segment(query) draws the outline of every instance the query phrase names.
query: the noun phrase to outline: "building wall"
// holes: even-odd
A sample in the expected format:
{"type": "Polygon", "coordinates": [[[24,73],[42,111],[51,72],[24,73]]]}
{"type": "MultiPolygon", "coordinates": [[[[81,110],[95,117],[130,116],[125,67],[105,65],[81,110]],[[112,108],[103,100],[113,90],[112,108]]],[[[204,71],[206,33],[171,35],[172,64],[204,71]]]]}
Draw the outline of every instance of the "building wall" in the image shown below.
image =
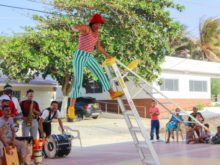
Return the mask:
{"type": "MultiPolygon", "coordinates": [[[[168,97],[171,98],[183,98],[190,99],[188,98],[199,99],[211,99],[211,90],[210,77],[202,75],[195,74],[189,73],[182,73],[167,71],[163,71],[160,77],[161,78],[174,79],[178,79],[179,81],[179,90],[177,91],[160,91],[168,97]],[[207,81],[207,91],[205,92],[195,92],[189,91],[189,80],[196,80],[203,81],[207,81]]],[[[160,86],[156,83],[154,81],[153,86],[159,90],[160,90],[160,86]]],[[[156,98],[162,98],[158,95],[155,95],[156,98]]]]}

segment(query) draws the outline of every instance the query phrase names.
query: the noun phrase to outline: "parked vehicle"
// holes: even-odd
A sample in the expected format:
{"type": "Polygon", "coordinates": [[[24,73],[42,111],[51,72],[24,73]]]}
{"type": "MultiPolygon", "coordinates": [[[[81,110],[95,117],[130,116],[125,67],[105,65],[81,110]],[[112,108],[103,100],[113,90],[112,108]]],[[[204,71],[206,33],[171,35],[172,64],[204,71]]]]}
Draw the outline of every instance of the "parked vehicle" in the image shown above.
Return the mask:
{"type": "Polygon", "coordinates": [[[80,97],[76,99],[75,108],[75,112],[78,118],[82,119],[86,117],[92,117],[93,119],[97,119],[101,113],[102,111],[101,112],[100,108],[99,104],[98,104],[96,99],[91,97],[80,97]]]}

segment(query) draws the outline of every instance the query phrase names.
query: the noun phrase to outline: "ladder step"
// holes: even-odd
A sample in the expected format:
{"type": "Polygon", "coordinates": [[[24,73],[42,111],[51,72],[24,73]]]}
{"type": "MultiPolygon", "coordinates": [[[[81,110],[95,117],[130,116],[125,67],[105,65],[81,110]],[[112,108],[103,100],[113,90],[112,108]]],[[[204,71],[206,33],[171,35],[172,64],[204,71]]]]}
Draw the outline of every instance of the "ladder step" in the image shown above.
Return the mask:
{"type": "Polygon", "coordinates": [[[155,91],[157,92],[148,92],[151,94],[159,94],[159,92],[155,91]]]}
{"type": "Polygon", "coordinates": [[[148,148],[148,145],[144,142],[140,142],[136,144],[139,148],[148,148]]]}
{"type": "Polygon", "coordinates": [[[141,132],[140,128],[138,127],[133,127],[129,129],[133,132],[141,132]]]}
{"type": "Polygon", "coordinates": [[[134,116],[133,112],[130,110],[126,110],[126,112],[125,110],[123,114],[130,116],[134,116]]]}

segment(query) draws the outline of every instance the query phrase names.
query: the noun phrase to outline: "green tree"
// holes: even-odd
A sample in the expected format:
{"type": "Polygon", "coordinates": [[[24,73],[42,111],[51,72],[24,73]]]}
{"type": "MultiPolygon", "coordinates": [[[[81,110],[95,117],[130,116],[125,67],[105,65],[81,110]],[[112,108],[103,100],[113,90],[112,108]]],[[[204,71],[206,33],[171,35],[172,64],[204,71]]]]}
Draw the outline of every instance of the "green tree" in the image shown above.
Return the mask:
{"type": "Polygon", "coordinates": [[[204,21],[201,21],[199,29],[200,31],[200,36],[199,45],[204,56],[204,58],[208,59],[210,61],[220,62],[220,19],[218,18],[209,18],[204,21]]]}
{"type": "MultiPolygon", "coordinates": [[[[170,54],[172,50],[169,41],[179,35],[177,32],[181,24],[173,21],[167,8],[175,8],[181,11],[184,7],[174,4],[173,0],[132,0],[128,1],[124,0],[73,0],[54,0],[49,1],[54,8],[54,15],[40,16],[36,15],[32,16],[34,20],[38,21],[38,25],[34,28],[26,28],[26,34],[23,36],[15,36],[11,42],[1,45],[5,48],[0,51],[4,59],[1,66],[4,72],[11,77],[16,78],[28,77],[32,78],[34,74],[43,73],[44,77],[49,74],[56,79],[63,88],[63,95],[68,95],[73,82],[72,63],[73,53],[77,46],[78,34],[71,31],[72,26],[83,23],[88,24],[91,15],[95,13],[101,13],[105,19],[105,23],[101,31],[100,39],[103,45],[110,54],[116,57],[124,63],[128,63],[135,59],[140,59],[141,63],[138,72],[150,81],[155,80],[160,72],[160,65],[166,55],[170,54]],[[13,66],[16,68],[9,70],[7,66],[13,65],[9,62],[14,61],[13,66]],[[36,60],[36,63],[32,64],[28,60],[36,60]],[[8,63],[4,62],[7,57],[8,63]],[[25,76],[21,73],[27,73],[25,76]],[[32,75],[28,73],[34,73],[32,75]],[[22,70],[24,68],[27,70],[22,70]]],[[[92,53],[97,57],[98,61],[103,61],[103,56],[96,52],[92,53]]],[[[86,70],[87,77],[92,77],[86,70]]]]}
{"type": "Polygon", "coordinates": [[[220,93],[220,81],[218,80],[212,80],[211,83],[211,93],[213,101],[217,101],[217,97],[220,93]]]}

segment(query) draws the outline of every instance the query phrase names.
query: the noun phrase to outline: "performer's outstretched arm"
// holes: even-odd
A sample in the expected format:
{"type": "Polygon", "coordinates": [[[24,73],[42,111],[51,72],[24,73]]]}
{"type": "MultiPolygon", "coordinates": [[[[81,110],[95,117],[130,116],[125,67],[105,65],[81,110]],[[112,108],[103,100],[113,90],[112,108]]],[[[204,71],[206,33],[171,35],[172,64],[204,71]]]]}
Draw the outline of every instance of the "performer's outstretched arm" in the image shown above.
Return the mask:
{"type": "Polygon", "coordinates": [[[96,44],[96,48],[107,58],[111,58],[111,57],[101,45],[100,40],[98,40],[96,44]]]}
{"type": "Polygon", "coordinates": [[[79,25],[72,27],[72,29],[74,32],[78,32],[88,34],[90,31],[91,30],[89,26],[87,25],[79,25]]]}

